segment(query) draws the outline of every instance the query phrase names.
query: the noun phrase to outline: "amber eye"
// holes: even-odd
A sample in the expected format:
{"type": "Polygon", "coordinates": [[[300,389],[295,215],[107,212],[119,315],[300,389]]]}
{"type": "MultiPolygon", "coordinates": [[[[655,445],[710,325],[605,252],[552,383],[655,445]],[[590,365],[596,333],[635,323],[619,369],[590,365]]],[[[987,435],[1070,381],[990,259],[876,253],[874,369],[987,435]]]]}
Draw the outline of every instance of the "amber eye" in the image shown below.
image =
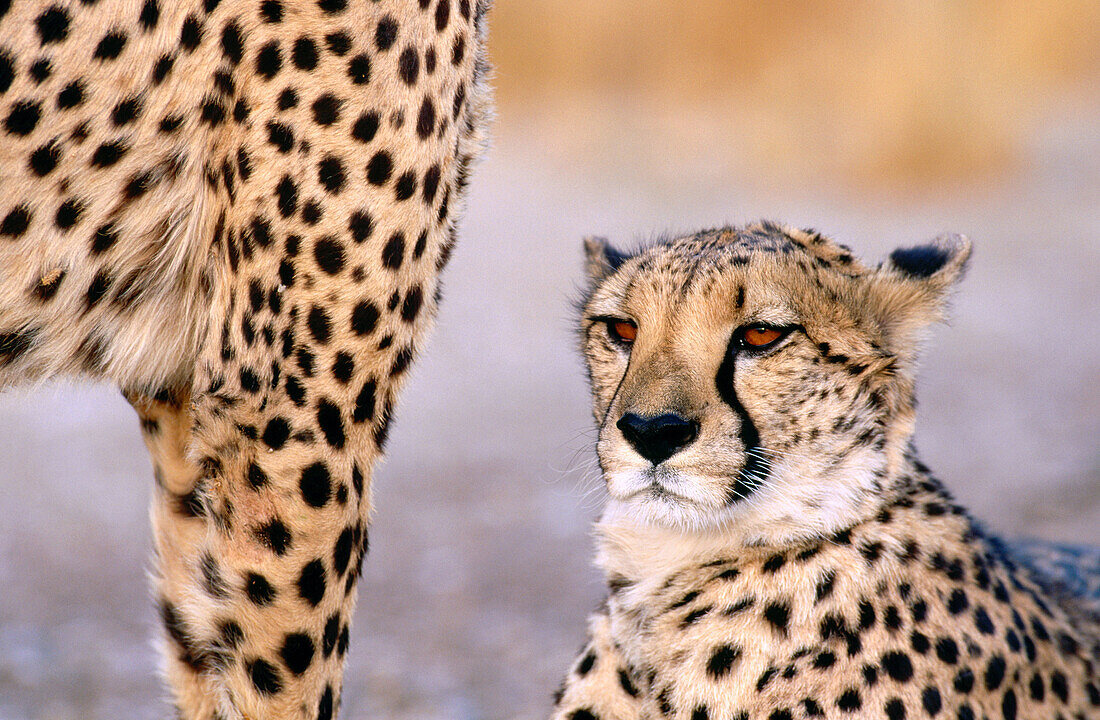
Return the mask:
{"type": "Polygon", "coordinates": [[[635,339],[637,335],[637,327],[634,322],[627,320],[608,320],[606,323],[609,335],[616,341],[621,343],[628,344],[632,343],[635,339]]]}
{"type": "Polygon", "coordinates": [[[775,342],[786,334],[783,330],[766,326],[752,326],[742,330],[742,341],[744,346],[752,348],[761,348],[775,342]]]}

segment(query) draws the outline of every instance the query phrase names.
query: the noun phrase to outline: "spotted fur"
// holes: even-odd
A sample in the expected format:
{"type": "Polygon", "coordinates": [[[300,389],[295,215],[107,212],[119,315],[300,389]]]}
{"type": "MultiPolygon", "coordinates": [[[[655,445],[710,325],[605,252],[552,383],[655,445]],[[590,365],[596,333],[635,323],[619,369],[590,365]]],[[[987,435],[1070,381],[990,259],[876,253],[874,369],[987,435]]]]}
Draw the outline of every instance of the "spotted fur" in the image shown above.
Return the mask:
{"type": "Polygon", "coordinates": [[[367,552],[371,472],[385,442],[398,391],[437,307],[439,274],[450,256],[470,165],[479,151],[486,121],[485,1],[477,0],[202,0],[15,1],[0,8],[0,387],[74,373],[117,383],[138,412],[155,467],[154,522],[165,669],[182,718],[334,718],[361,563],[367,552]]]}
{"type": "Polygon", "coordinates": [[[915,351],[924,326],[940,317],[947,293],[964,269],[970,245],[957,236],[894,252],[880,267],[865,267],[845,248],[814,233],[763,223],[743,228],[723,228],[655,244],[628,256],[598,240],[588,241],[591,289],[583,304],[582,334],[599,430],[598,455],[610,498],[597,528],[599,563],[610,585],[606,605],[589,620],[589,639],[563,682],[553,717],[564,719],[791,720],[805,718],[1055,719],[1100,717],[1100,593],[1096,593],[1095,562],[1088,551],[1025,544],[1010,548],[985,532],[919,461],[911,444],[915,351]],[[744,334],[751,327],[782,328],[781,337],[762,349],[753,348],[744,334]],[[637,327],[632,343],[614,329],[623,320],[637,327]],[[663,444],[655,449],[637,435],[643,424],[663,444]],[[668,441],[666,429],[691,427],[668,441]]]}

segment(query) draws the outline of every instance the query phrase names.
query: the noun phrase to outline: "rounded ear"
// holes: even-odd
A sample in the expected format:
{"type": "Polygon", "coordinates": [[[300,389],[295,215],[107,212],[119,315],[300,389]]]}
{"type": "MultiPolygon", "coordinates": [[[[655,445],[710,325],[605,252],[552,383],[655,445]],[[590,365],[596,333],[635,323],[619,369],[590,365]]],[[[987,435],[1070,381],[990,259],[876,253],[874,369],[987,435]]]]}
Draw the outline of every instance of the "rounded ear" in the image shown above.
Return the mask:
{"type": "Polygon", "coordinates": [[[904,356],[914,356],[922,328],[941,319],[949,291],[964,273],[972,249],[969,240],[961,235],[952,234],[940,236],[926,244],[894,250],[873,275],[869,288],[868,302],[884,332],[890,353],[904,356]]]}
{"type": "Polygon", "coordinates": [[[606,278],[619,268],[629,255],[621,252],[612,247],[606,238],[594,236],[589,236],[584,239],[584,245],[586,258],[585,267],[589,280],[596,283],[606,278]]]}
{"type": "Polygon", "coordinates": [[[927,244],[904,248],[894,249],[885,264],[887,270],[907,280],[930,283],[943,288],[949,287],[959,280],[964,272],[971,250],[971,243],[965,236],[957,234],[943,234],[927,244]]]}

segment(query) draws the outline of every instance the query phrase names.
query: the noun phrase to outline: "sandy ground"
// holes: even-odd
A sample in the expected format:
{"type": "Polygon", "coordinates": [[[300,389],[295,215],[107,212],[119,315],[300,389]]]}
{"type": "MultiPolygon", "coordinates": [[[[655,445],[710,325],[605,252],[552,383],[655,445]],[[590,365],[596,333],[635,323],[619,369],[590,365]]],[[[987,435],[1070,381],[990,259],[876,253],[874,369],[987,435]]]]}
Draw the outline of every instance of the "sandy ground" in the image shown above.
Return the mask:
{"type": "MultiPolygon", "coordinates": [[[[571,331],[571,301],[580,278],[580,237],[595,232],[626,242],[660,231],[771,217],[825,230],[869,259],[948,229],[968,233],[977,245],[971,271],[956,299],[951,325],[937,330],[923,366],[918,442],[924,458],[975,512],[1001,533],[1100,543],[1100,185],[1099,111],[1091,106],[1052,122],[1033,139],[1026,172],[991,188],[944,193],[935,199],[904,201],[825,187],[761,188],[750,178],[707,165],[704,151],[688,162],[674,151],[622,145],[574,154],[547,146],[542,124],[504,113],[494,150],[475,176],[460,247],[446,275],[445,304],[424,361],[417,366],[396,419],[388,459],[376,477],[377,517],[353,636],[342,718],[540,718],[583,633],[583,617],[599,601],[600,581],[590,566],[588,526],[600,503],[586,393],[571,331]]],[[[155,622],[145,578],[150,544],[145,507],[152,476],[134,416],[117,392],[106,387],[51,385],[0,396],[0,720],[84,720],[167,717],[150,640],[155,622]]]]}

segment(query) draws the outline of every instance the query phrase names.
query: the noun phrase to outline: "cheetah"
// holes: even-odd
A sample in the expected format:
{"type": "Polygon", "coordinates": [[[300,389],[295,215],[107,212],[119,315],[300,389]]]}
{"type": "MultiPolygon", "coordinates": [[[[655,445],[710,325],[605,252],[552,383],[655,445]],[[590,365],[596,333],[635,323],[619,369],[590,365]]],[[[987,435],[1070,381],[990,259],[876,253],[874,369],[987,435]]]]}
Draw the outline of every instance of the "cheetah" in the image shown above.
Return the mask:
{"type": "Polygon", "coordinates": [[[598,554],[609,588],[605,604],[588,621],[589,638],[566,676],[553,710],[555,719],[793,720],[797,718],[918,718],[1024,720],[1100,717],[1100,586],[1100,552],[1064,548],[1050,576],[1034,569],[1036,557],[1055,557],[1035,544],[1021,554],[984,531],[919,460],[912,445],[916,349],[927,325],[941,317],[949,291],[964,272],[971,245],[958,235],[895,251],[877,267],[864,266],[847,248],[812,232],[766,223],[709,230],[623,254],[599,238],[586,241],[589,289],[583,301],[581,333],[599,432],[596,450],[609,497],[596,529],[598,554]]]}
{"type": "Polygon", "coordinates": [[[472,162],[481,151],[490,110],[485,47],[487,0],[174,0],[18,0],[0,5],[0,387],[74,374],[116,384],[136,410],[154,465],[155,590],[162,624],[163,667],[179,716],[190,720],[336,717],[360,566],[368,550],[372,469],[383,451],[399,391],[437,309],[440,273],[450,257],[472,162]]]}

